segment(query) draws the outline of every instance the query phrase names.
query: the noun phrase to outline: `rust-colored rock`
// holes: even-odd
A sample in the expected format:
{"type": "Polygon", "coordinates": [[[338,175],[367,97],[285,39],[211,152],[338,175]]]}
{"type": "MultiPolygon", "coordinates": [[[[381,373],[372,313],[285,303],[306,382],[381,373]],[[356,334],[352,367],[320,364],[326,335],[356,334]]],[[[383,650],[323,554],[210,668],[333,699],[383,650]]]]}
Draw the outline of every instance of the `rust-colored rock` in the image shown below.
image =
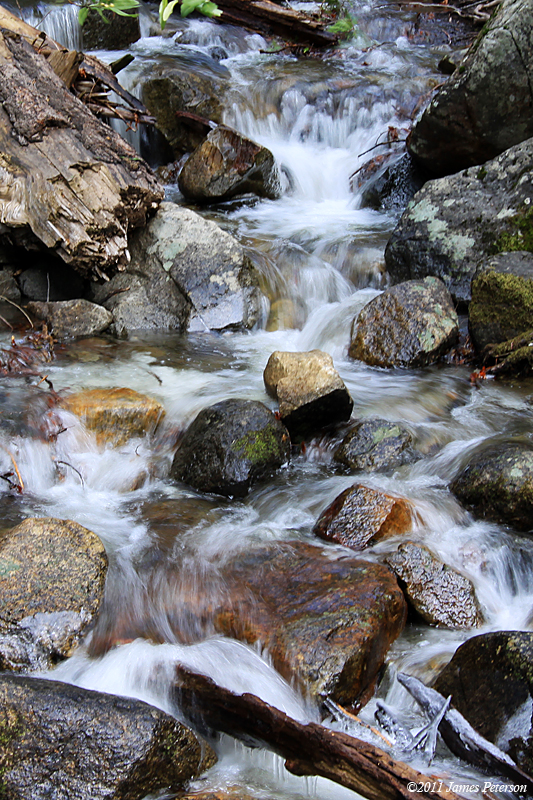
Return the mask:
{"type": "Polygon", "coordinates": [[[98,444],[102,445],[108,443],[118,447],[134,437],[140,437],[154,433],[165,414],[162,404],[154,399],[127,388],[112,388],[110,389],[95,389],[79,392],[64,399],[63,406],[81,418],[87,428],[95,432],[98,444]]]}
{"type": "Polygon", "coordinates": [[[323,511],[314,528],[314,533],[322,538],[333,541],[356,550],[361,550],[386,537],[410,532],[412,528],[412,505],[404,499],[395,497],[375,489],[360,484],[356,484],[344,491],[323,511]]]}

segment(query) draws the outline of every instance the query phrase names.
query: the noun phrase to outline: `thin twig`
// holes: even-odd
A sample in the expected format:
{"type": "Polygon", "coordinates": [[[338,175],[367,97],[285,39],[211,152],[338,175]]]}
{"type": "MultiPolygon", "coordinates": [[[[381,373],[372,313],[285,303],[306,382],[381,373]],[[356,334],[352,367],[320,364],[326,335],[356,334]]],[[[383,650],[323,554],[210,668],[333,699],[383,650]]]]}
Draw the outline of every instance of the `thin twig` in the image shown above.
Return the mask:
{"type": "Polygon", "coordinates": [[[16,303],[5,296],[0,294],[0,300],[2,300],[12,305],[18,309],[26,318],[30,324],[32,328],[34,328],[34,324],[30,317],[28,315],[23,308],[16,303]]]}
{"type": "Polygon", "coordinates": [[[11,452],[6,448],[2,444],[0,446],[9,456],[11,460],[20,485],[20,492],[24,491],[25,486],[23,481],[15,459],[11,452]]]}
{"type": "Polygon", "coordinates": [[[6,326],[10,328],[10,330],[14,330],[13,326],[2,316],[0,314],[0,319],[6,326]]]}
{"type": "MultiPolygon", "coordinates": [[[[57,460],[58,459],[54,460],[55,465],[56,464],[62,464],[69,467],[75,472],[76,472],[80,479],[83,488],[85,488],[85,483],[83,477],[81,473],[78,469],[68,462],[61,460],[57,460]]],[[[64,431],[60,431],[60,433],[62,432],[64,431]]]]}

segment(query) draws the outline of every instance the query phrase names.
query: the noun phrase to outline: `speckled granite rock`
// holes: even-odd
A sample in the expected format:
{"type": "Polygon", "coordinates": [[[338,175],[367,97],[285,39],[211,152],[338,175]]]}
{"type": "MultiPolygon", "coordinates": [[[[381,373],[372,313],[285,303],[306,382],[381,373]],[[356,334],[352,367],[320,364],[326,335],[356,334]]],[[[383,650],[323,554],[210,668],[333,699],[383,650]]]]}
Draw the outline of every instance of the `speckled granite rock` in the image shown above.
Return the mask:
{"type": "Polygon", "coordinates": [[[484,620],[472,582],[463,575],[440,560],[425,546],[412,542],[406,542],[399,547],[397,552],[386,559],[386,563],[390,566],[405,587],[405,593],[410,604],[427,623],[452,628],[470,628],[482,625],[484,620]]]}
{"type": "Polygon", "coordinates": [[[334,456],[335,460],[355,470],[368,471],[386,471],[417,459],[412,447],[413,438],[410,432],[399,423],[381,419],[371,419],[360,422],[346,435],[341,444],[336,450],[334,456]]]}
{"type": "Polygon", "coordinates": [[[58,339],[79,337],[96,335],[106,330],[114,320],[111,312],[101,306],[82,299],[51,302],[30,302],[27,307],[29,311],[34,313],[38,318],[46,321],[54,338],[58,339]]]}

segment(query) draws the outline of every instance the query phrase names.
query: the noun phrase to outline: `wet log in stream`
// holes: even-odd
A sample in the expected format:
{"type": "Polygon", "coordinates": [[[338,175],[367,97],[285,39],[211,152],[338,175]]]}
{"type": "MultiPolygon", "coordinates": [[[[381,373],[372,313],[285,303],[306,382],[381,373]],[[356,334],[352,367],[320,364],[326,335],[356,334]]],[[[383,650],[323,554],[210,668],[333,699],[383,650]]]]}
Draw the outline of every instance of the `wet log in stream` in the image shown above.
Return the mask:
{"type": "Polygon", "coordinates": [[[176,698],[183,712],[199,727],[206,725],[216,730],[232,735],[248,744],[265,746],[286,759],[285,765],[288,771],[298,776],[322,776],[359,793],[370,800],[413,800],[413,784],[417,785],[416,796],[428,800],[461,800],[442,781],[425,776],[404,763],[395,760],[385,751],[345,733],[334,731],[314,722],[304,724],[295,720],[251,694],[238,695],[216,684],[212,679],[179,666],[175,687],[176,698]]]}
{"type": "MultiPolygon", "coordinates": [[[[42,52],[57,49],[54,42],[36,32],[33,46],[27,41],[27,27],[3,10],[0,19],[0,241],[34,247],[38,243],[52,249],[83,276],[104,277],[126,266],[129,260],[128,233],[130,229],[144,224],[147,216],[154,212],[163,196],[163,189],[134,149],[115,132],[90,112],[85,104],[72,94],[42,52]]],[[[67,58],[64,64],[68,81],[78,63],[67,58]]]]}

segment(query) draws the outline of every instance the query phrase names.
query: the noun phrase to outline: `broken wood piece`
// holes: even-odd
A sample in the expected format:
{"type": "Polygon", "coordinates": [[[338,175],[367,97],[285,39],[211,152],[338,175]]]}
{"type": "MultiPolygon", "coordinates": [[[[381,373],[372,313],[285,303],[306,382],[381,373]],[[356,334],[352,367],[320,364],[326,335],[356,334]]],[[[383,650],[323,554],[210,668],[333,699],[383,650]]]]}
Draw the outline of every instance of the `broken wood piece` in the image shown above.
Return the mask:
{"type": "Polygon", "coordinates": [[[223,12],[220,18],[214,18],[224,24],[231,23],[267,35],[276,35],[288,40],[296,41],[323,47],[330,47],[336,45],[339,36],[326,30],[323,22],[309,17],[303,13],[292,9],[280,6],[267,0],[217,0],[217,5],[223,12]]]}
{"type": "MultiPolygon", "coordinates": [[[[446,712],[439,725],[439,730],[447,746],[454,755],[484,770],[488,770],[496,775],[502,775],[513,780],[516,785],[528,785],[528,791],[533,791],[533,779],[519,768],[509,756],[479,734],[455,708],[451,707],[446,712]]],[[[416,678],[399,672],[397,677],[400,682],[428,715],[435,716],[441,708],[446,699],[440,693],[424,684],[416,678]]]]}
{"type": "Polygon", "coordinates": [[[50,65],[56,74],[64,83],[70,89],[78,76],[80,64],[83,58],[82,54],[76,51],[60,50],[51,51],[47,59],[50,65]]]}
{"type": "Polygon", "coordinates": [[[175,697],[182,712],[200,728],[208,727],[234,736],[249,744],[264,745],[286,759],[285,765],[288,771],[301,776],[319,775],[359,793],[370,800],[413,800],[413,785],[416,785],[416,796],[425,800],[461,800],[438,779],[429,779],[406,764],[395,760],[384,750],[341,732],[330,730],[315,722],[302,723],[295,720],[251,694],[238,695],[216,684],[212,679],[194,672],[180,665],[176,671],[175,697]]]}

